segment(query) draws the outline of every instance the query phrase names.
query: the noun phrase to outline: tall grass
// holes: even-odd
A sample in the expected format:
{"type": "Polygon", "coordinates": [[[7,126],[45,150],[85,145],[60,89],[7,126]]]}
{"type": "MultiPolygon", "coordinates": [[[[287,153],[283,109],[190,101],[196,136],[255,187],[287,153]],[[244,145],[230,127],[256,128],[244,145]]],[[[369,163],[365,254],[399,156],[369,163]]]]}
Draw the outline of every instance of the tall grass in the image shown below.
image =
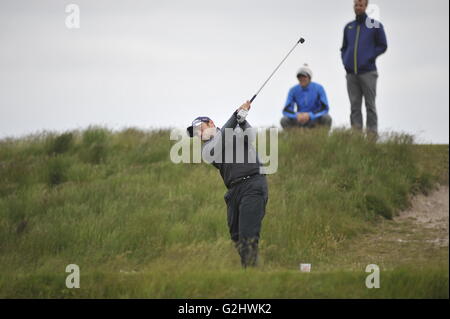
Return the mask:
{"type": "MultiPolygon", "coordinates": [[[[342,243],[374,228],[381,219],[394,217],[399,211],[408,207],[411,194],[430,191],[439,182],[448,182],[448,146],[416,146],[411,136],[394,134],[381,144],[368,141],[362,135],[346,130],[336,130],[330,135],[323,131],[287,131],[279,134],[279,171],[269,177],[269,200],[261,238],[261,268],[250,273],[249,286],[256,285],[260,278],[266,278],[259,271],[267,274],[268,281],[264,288],[253,295],[243,286],[234,292],[224,288],[229,281],[238,282],[243,278],[237,255],[229,240],[223,196],[225,188],[217,170],[206,164],[174,164],[169,160],[170,142],[168,131],[143,131],[132,128],[116,133],[101,127],[91,127],[86,130],[69,132],[63,134],[45,133],[21,139],[0,140],[0,297],[69,297],[74,296],[105,297],[191,297],[203,292],[205,297],[250,296],[295,297],[294,293],[282,292],[288,287],[300,262],[311,262],[317,270],[328,268],[336,250],[342,243]],[[64,291],[65,266],[71,263],[79,264],[90,290],[80,293],[64,291]],[[199,286],[185,278],[196,278],[199,286]],[[174,287],[172,277],[180,279],[174,287]],[[123,284],[113,283],[119,277],[123,284]]],[[[317,296],[345,296],[332,289],[327,294],[326,289],[317,296]]],[[[330,286],[336,279],[330,274],[330,286]]]]}

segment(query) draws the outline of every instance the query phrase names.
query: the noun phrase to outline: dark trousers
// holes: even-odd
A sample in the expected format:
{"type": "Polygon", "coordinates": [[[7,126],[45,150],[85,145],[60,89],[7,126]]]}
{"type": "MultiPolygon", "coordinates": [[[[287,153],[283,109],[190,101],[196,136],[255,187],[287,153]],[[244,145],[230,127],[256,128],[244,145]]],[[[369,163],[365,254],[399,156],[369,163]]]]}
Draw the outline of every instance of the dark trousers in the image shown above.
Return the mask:
{"type": "Polygon", "coordinates": [[[308,121],[307,123],[303,124],[300,123],[295,119],[284,117],[281,119],[280,123],[283,128],[284,129],[292,127],[298,127],[313,128],[317,126],[324,126],[330,128],[332,124],[332,120],[331,115],[327,114],[313,121],[308,121]]]}
{"type": "Polygon", "coordinates": [[[258,244],[261,228],[263,218],[265,214],[265,209],[268,199],[268,187],[265,175],[257,175],[234,186],[228,190],[224,197],[227,207],[227,218],[230,235],[241,258],[241,263],[243,267],[256,266],[258,251],[258,244]]]}

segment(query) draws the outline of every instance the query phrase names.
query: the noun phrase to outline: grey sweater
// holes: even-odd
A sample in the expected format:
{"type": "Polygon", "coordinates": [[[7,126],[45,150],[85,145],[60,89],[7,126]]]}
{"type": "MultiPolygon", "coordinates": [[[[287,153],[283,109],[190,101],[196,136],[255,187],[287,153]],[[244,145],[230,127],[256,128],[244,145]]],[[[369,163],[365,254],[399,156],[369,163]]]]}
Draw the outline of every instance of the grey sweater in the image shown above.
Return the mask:
{"type": "MultiPolygon", "coordinates": [[[[249,136],[245,136],[245,131],[252,126],[246,121],[239,124],[237,121],[237,112],[234,112],[230,118],[221,129],[216,129],[218,130],[215,136],[203,144],[203,150],[207,145],[209,150],[220,143],[221,143],[221,155],[222,161],[213,161],[211,164],[215,166],[219,170],[225,185],[229,188],[231,182],[241,177],[258,174],[260,173],[261,164],[254,147],[248,140],[249,136]],[[244,153],[240,160],[236,153],[237,140],[244,144],[244,153]],[[228,134],[227,139],[226,136],[225,129],[234,129],[234,138],[230,139],[228,134]],[[233,152],[233,156],[231,160],[231,154],[228,154],[228,159],[226,153],[232,150],[233,152]]],[[[209,154],[214,155],[214,150],[209,154]]],[[[238,150],[239,154],[243,150],[238,150]]]]}

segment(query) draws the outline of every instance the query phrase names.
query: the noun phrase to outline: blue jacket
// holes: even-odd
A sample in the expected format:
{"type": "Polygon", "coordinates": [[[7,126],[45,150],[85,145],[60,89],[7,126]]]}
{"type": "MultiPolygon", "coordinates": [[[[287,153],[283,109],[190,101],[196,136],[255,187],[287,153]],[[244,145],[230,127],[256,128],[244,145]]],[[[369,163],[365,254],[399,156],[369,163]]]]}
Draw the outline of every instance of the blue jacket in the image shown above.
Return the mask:
{"type": "Polygon", "coordinates": [[[299,85],[292,87],[289,91],[288,95],[283,112],[283,115],[289,118],[296,118],[298,113],[308,113],[312,121],[328,113],[329,107],[326,94],[324,88],[319,84],[314,82],[310,82],[310,84],[305,88],[299,85]],[[297,110],[293,107],[297,104],[297,110]]]}
{"type": "Polygon", "coordinates": [[[387,49],[387,41],[383,25],[379,22],[371,19],[365,14],[362,16],[358,16],[357,19],[347,24],[344,30],[343,44],[341,50],[342,60],[347,73],[358,74],[364,73],[377,70],[375,61],[378,56],[384,53],[387,49]]]}

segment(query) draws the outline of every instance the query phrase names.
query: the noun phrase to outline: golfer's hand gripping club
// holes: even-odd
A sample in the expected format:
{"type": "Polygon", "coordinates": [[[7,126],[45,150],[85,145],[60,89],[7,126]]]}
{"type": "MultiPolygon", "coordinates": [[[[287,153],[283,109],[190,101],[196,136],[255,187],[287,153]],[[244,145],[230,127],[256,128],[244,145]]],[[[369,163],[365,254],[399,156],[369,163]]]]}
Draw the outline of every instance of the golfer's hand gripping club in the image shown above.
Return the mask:
{"type": "Polygon", "coordinates": [[[242,106],[238,108],[236,118],[237,116],[237,122],[239,123],[243,123],[246,119],[247,114],[248,116],[248,111],[250,110],[251,106],[250,101],[246,101],[242,106]]]}
{"type": "MultiPolygon", "coordinates": [[[[296,48],[298,44],[303,44],[305,41],[305,39],[301,37],[287,54],[284,58],[270,75],[267,79],[262,85],[253,97],[250,99],[249,104],[251,104],[269,81],[277,71],[292,52],[296,48]]],[[[248,113],[248,110],[244,110],[243,108],[239,108],[237,116],[237,119],[239,123],[243,122],[248,113]]]]}

